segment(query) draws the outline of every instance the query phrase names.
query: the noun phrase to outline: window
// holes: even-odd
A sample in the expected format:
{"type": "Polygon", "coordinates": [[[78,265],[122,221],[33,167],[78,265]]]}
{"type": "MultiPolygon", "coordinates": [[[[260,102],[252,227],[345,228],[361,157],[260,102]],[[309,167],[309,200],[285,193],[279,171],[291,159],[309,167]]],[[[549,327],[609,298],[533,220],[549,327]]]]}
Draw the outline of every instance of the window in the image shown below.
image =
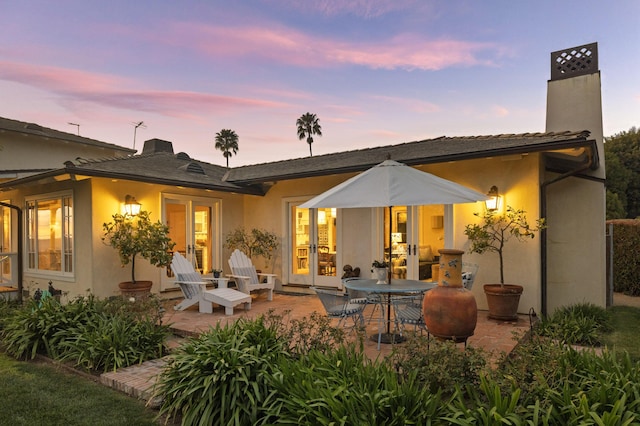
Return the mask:
{"type": "Polygon", "coordinates": [[[71,193],[56,193],[27,200],[27,260],[28,269],[32,270],[64,273],[68,274],[73,273],[73,202],[71,193]]]}

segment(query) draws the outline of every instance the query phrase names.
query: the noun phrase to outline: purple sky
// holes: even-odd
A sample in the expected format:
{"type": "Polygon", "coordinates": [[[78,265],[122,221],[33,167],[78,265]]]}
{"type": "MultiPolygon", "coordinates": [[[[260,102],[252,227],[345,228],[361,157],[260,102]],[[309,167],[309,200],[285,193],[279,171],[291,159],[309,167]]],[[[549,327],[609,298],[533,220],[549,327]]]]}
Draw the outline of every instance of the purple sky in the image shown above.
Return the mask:
{"type": "Polygon", "coordinates": [[[141,121],[146,125],[137,130],[136,149],[141,149],[144,139],[157,138],[173,141],[175,152],[183,151],[200,160],[225,165],[224,156],[213,148],[215,133],[227,127],[239,135],[239,153],[229,160],[233,166],[309,156],[308,144],[297,139],[295,120],[305,112],[317,113],[324,134],[313,142],[313,155],[443,136],[479,135],[544,131],[550,52],[598,41],[602,88],[604,133],[606,137],[640,124],[640,0],[584,0],[517,2],[510,0],[465,1],[397,0],[304,0],[164,1],[9,0],[0,2],[0,116],[76,133],[76,122],[82,136],[133,148],[134,124],[141,121]]]}

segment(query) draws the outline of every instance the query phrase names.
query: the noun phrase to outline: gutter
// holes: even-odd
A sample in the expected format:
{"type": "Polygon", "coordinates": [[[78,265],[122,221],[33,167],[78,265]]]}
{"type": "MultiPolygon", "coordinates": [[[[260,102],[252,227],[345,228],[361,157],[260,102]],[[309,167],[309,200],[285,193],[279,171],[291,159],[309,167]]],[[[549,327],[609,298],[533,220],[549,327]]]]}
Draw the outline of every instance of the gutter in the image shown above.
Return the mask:
{"type": "MultiPolygon", "coordinates": [[[[575,177],[583,179],[594,179],[593,177],[585,176],[580,176],[579,174],[586,171],[596,169],[599,165],[597,150],[596,146],[595,156],[593,150],[588,150],[588,161],[576,168],[568,171],[550,180],[541,183],[540,188],[540,217],[547,217],[547,187],[558,182],[570,177],[575,177]]],[[[541,313],[546,316],[548,309],[547,302],[548,284],[547,273],[548,269],[547,242],[547,230],[542,228],[541,233],[541,313]]]]}

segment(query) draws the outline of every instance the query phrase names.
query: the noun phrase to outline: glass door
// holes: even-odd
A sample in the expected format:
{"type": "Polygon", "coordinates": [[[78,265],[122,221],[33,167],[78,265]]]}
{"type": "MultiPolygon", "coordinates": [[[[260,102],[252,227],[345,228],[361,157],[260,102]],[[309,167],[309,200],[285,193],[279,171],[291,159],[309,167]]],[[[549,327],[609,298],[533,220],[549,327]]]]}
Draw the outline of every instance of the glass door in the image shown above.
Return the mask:
{"type": "Polygon", "coordinates": [[[337,252],[338,248],[337,237],[337,214],[336,209],[325,208],[317,209],[298,208],[296,204],[290,204],[289,211],[289,238],[290,242],[289,265],[289,282],[293,284],[332,286],[338,287],[340,284],[337,271],[337,252]]]}
{"type": "Polygon", "coordinates": [[[0,205],[0,285],[11,282],[11,253],[12,249],[11,244],[11,209],[0,205]]]}
{"type": "Polygon", "coordinates": [[[407,274],[410,279],[417,279],[423,281],[437,281],[439,272],[438,262],[439,258],[439,250],[445,247],[444,232],[444,205],[424,205],[410,208],[407,215],[408,223],[407,256],[408,272],[407,274]]]}
{"type": "MultiPolygon", "coordinates": [[[[163,198],[164,223],[169,227],[169,236],[176,244],[173,250],[181,253],[193,264],[195,269],[202,274],[209,274],[214,268],[222,270],[221,247],[221,242],[212,236],[219,234],[219,201],[205,198],[194,198],[182,196],[168,195],[163,198]]],[[[174,287],[172,271],[168,267],[163,279],[162,289],[174,287]]]]}
{"type": "MultiPolygon", "coordinates": [[[[429,281],[438,279],[438,250],[444,248],[444,205],[427,205],[410,207],[404,206],[394,207],[392,211],[391,226],[391,266],[392,278],[399,279],[409,279],[429,281]]],[[[389,247],[389,211],[385,208],[385,234],[384,238],[385,258],[388,259],[389,247]]]]}

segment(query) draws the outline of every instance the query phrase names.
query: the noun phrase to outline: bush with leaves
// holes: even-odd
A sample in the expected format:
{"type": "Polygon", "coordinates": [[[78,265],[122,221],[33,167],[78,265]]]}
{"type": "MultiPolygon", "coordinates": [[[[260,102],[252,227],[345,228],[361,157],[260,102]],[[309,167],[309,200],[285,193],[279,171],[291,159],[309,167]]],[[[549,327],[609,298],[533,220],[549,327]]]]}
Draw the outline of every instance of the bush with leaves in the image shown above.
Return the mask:
{"type": "Polygon", "coordinates": [[[106,371],[161,357],[166,353],[165,342],[169,334],[169,328],[159,323],[159,302],[153,298],[145,302],[130,303],[120,298],[101,300],[93,296],[76,298],[63,306],[53,298],[46,298],[39,302],[31,301],[15,311],[7,318],[0,337],[8,353],[19,359],[33,358],[38,354],[46,355],[54,359],[69,361],[88,369],[106,371]]]}
{"type": "Polygon", "coordinates": [[[401,345],[395,347],[390,357],[391,361],[395,366],[401,377],[405,378],[410,374],[416,374],[420,385],[434,392],[441,391],[445,395],[452,395],[455,391],[457,386],[471,385],[476,386],[480,384],[480,378],[487,370],[486,354],[482,349],[469,346],[462,352],[454,342],[430,339],[426,336],[408,335],[407,340],[401,345]]]}
{"type": "Polygon", "coordinates": [[[183,424],[255,424],[258,418],[258,410],[269,393],[268,379],[273,372],[279,358],[288,356],[282,341],[278,339],[277,324],[267,326],[261,317],[253,321],[241,318],[234,323],[217,326],[185,343],[172,354],[159,378],[154,393],[163,400],[159,413],[169,418],[181,416],[183,424]]]}
{"type": "Polygon", "coordinates": [[[257,424],[323,425],[395,425],[418,424],[423,425],[434,423],[437,418],[445,415],[446,411],[439,392],[432,392],[421,384],[415,374],[408,374],[400,381],[391,364],[381,361],[373,361],[352,345],[344,345],[334,351],[326,353],[312,351],[306,356],[294,361],[282,359],[275,373],[269,377],[271,392],[264,404],[264,415],[257,424]]]}
{"type": "Polygon", "coordinates": [[[557,339],[567,344],[572,344],[594,346],[599,346],[602,342],[602,334],[612,330],[612,323],[611,314],[605,309],[594,304],[587,302],[563,307],[557,310],[550,316],[543,319],[539,326],[538,333],[542,335],[557,339]]]}

